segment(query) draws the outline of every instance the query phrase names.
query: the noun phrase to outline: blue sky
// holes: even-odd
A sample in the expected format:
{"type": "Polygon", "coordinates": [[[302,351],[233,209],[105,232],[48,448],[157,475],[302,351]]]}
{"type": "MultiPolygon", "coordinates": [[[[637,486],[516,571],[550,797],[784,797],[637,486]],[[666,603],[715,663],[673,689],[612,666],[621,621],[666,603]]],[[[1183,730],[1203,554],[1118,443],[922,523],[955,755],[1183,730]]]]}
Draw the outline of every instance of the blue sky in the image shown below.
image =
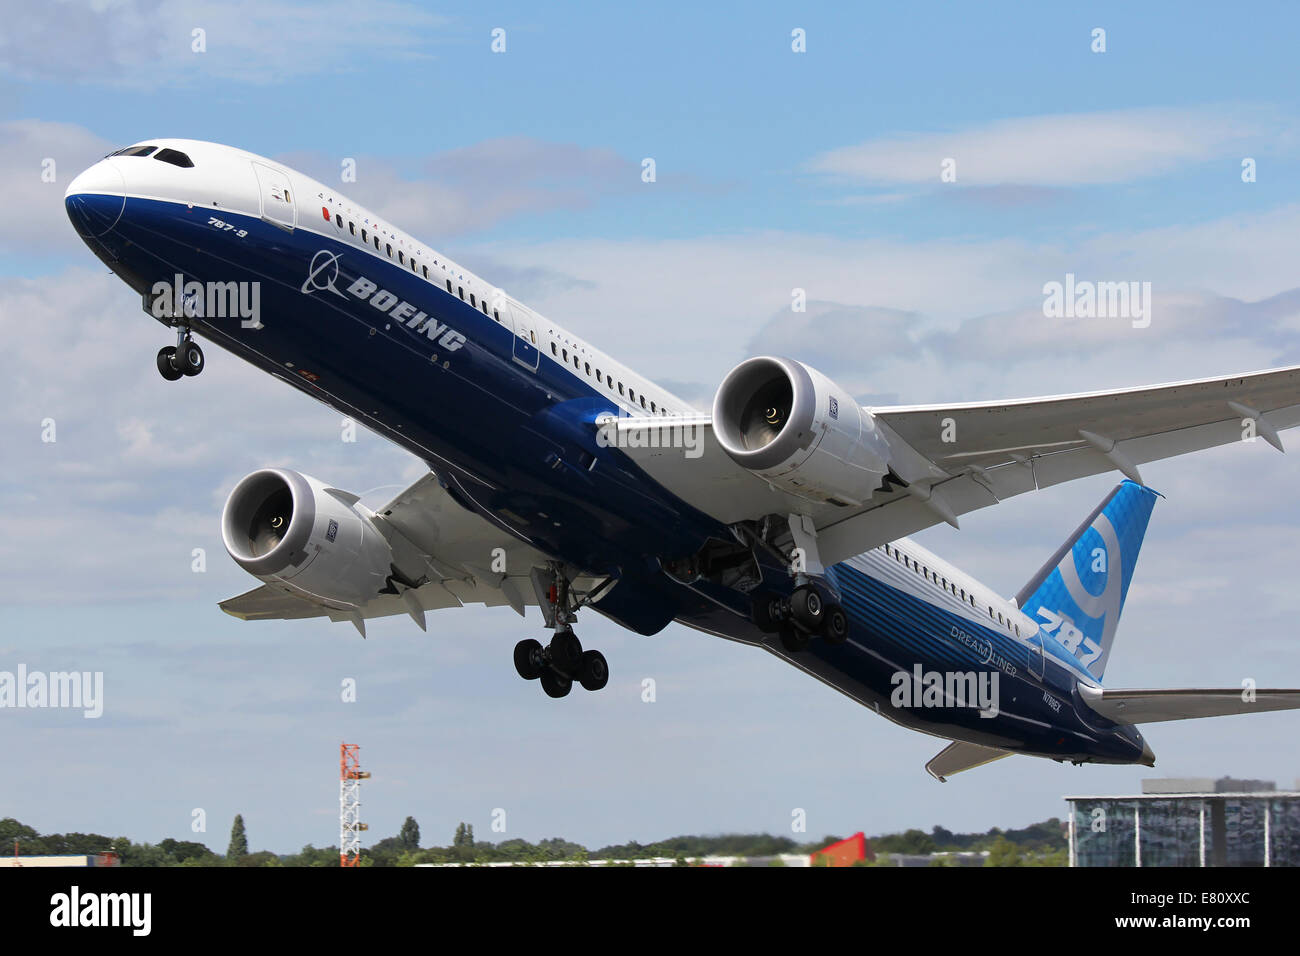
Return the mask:
{"type": "MultiPolygon", "coordinates": [[[[610,689],[552,704],[512,674],[508,651],[539,624],[486,608],[433,616],[427,637],[404,620],[376,624],[363,644],[346,624],[240,624],[214,605],[254,583],[222,554],[216,517],[233,482],[263,464],[286,464],[359,492],[413,481],[419,464],[373,436],[341,444],[337,416],[220,354],[179,394],[152,372],[160,331],[80,244],[61,210],[67,181],[110,148],[158,135],[211,139],[280,158],[329,183],[352,156],[359,178],[342,189],[554,318],[702,404],[734,362],[774,347],[815,364],[867,401],[956,401],[1087,390],[1234,372],[1300,362],[1294,9],[1265,3],[1240,16],[1207,4],[807,6],[634,7],[330,3],[0,3],[0,173],[9,185],[0,237],[0,325],[4,338],[0,487],[13,510],[0,549],[0,668],[104,670],[106,716],[0,711],[12,773],[0,780],[0,811],[46,830],[95,830],[151,840],[189,837],[192,808],[208,811],[208,844],[224,850],[230,817],[244,812],[253,845],[283,851],[337,841],[332,765],[339,738],[356,739],[376,778],[364,797],[375,837],[393,833],[409,812],[441,843],[463,818],[483,837],[563,835],[592,845],[685,832],[788,831],[792,808],[808,809],[810,833],[1014,826],[1063,812],[1062,793],[1131,790],[1148,771],[1009,760],[938,785],[920,771],[942,742],[899,730],[764,654],[675,628],[645,640],[593,619],[582,636],[611,657],[610,689]],[[1042,285],[1065,276],[1153,282],[1153,326],[1043,319],[1042,285]],[[358,679],[358,702],[339,702],[340,680],[358,679]],[[789,312],[794,287],[808,290],[809,313],[789,312]],[[640,701],[642,678],[657,679],[657,703],[640,701]],[[58,442],[39,441],[44,418],[58,421],[58,442]],[[957,182],[939,182],[943,158],[956,159],[957,182]],[[510,820],[504,836],[488,827],[496,807],[510,820]],[[791,52],[792,29],[806,30],[807,53],[791,52]],[[1094,27],[1106,29],[1106,53],[1090,51],[1094,27]],[[207,52],[191,52],[192,29],[206,30],[207,52]],[[207,571],[191,572],[192,549],[206,549],[207,571]],[[1245,157],[1257,160],[1258,181],[1241,182],[1245,157]],[[506,29],[506,53],[490,52],[495,27],[506,29]],[[640,181],[644,158],[655,159],[657,182],[640,181]],[[56,182],[40,181],[44,159],[57,161],[56,182]]],[[[1168,499],[1157,507],[1109,671],[1124,686],[1300,684],[1300,654],[1285,636],[1296,613],[1294,463],[1257,443],[1143,469],[1168,499]]],[[[1014,593],[1113,483],[1100,477],[1009,503],[921,537],[1004,593],[1014,593]]],[[[1294,779],[1294,715],[1153,728],[1159,772],[1294,779]]]]}

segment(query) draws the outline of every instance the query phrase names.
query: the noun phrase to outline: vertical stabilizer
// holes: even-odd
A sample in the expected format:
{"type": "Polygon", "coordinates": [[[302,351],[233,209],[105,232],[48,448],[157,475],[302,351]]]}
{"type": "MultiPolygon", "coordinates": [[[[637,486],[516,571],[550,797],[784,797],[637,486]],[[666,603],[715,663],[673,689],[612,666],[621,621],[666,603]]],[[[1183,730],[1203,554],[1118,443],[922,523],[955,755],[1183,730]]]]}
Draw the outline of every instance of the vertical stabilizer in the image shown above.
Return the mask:
{"type": "Polygon", "coordinates": [[[1101,681],[1157,493],[1132,481],[1124,481],[1111,492],[1057,552],[1015,597],[1022,611],[1039,622],[1041,629],[1077,658],[1083,667],[1095,678],[1101,681]]]}

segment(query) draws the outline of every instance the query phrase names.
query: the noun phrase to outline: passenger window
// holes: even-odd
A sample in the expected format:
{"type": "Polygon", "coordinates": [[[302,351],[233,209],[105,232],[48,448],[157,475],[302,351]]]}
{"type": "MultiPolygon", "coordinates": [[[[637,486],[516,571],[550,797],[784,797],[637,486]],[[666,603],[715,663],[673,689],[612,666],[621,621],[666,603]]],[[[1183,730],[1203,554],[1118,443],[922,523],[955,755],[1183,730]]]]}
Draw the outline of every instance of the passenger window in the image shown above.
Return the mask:
{"type": "Polygon", "coordinates": [[[380,238],[378,234],[376,234],[373,239],[375,247],[377,251],[381,251],[381,245],[380,238]]]}
{"type": "Polygon", "coordinates": [[[564,362],[567,363],[568,359],[568,354],[567,349],[562,349],[562,357],[564,362]]]}
{"type": "Polygon", "coordinates": [[[647,407],[646,399],[643,393],[639,398],[640,405],[643,409],[647,407]]]}
{"type": "Polygon", "coordinates": [[[477,308],[477,304],[476,301],[475,296],[472,292],[469,297],[469,300],[472,307],[477,308]]]}
{"type": "Polygon", "coordinates": [[[361,231],[361,236],[364,242],[369,242],[368,234],[367,230],[363,227],[361,231]]]}
{"type": "Polygon", "coordinates": [[[656,403],[652,400],[650,404],[650,409],[652,414],[657,412],[656,403]]]}
{"type": "MultiPolygon", "coordinates": [[[[400,250],[398,253],[398,258],[399,264],[405,265],[404,255],[400,250]]],[[[391,255],[391,250],[390,253],[391,255]]]]}
{"type": "Polygon", "coordinates": [[[625,389],[623,383],[619,382],[618,385],[618,390],[620,395],[626,395],[625,389]]]}
{"type": "Polygon", "coordinates": [[[429,274],[427,264],[426,265],[422,265],[421,269],[422,269],[423,276],[427,281],[429,278],[429,274]]]}
{"type": "Polygon", "coordinates": [[[343,226],[343,222],[340,214],[336,211],[334,214],[334,219],[337,227],[341,229],[343,226]]]}
{"type": "Polygon", "coordinates": [[[446,281],[446,290],[449,294],[452,293],[452,284],[449,278],[446,281]]]}
{"type": "Polygon", "coordinates": [[[589,376],[591,375],[591,367],[590,363],[585,363],[585,374],[589,376]]]}
{"type": "Polygon", "coordinates": [[[460,299],[463,301],[465,297],[462,286],[457,286],[457,291],[460,299]]]}
{"type": "Polygon", "coordinates": [[[558,355],[557,345],[552,341],[551,346],[553,355],[558,355]]]}
{"type": "Polygon", "coordinates": [[[349,233],[354,236],[356,235],[356,229],[354,221],[348,221],[349,233]]]}
{"type": "Polygon", "coordinates": [[[499,311],[493,308],[493,317],[496,321],[500,322],[499,311]]]}

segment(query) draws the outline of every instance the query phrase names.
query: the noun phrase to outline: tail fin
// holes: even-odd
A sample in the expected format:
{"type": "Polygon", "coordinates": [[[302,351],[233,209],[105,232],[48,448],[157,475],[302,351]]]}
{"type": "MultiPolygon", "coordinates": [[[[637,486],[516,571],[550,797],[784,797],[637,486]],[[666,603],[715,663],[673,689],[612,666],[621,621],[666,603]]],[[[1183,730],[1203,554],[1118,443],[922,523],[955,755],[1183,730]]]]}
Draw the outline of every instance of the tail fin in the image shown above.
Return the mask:
{"type": "Polygon", "coordinates": [[[1025,614],[1039,621],[1042,629],[1077,658],[1094,679],[1101,680],[1157,493],[1126,479],[1111,492],[1015,598],[1025,614]]]}

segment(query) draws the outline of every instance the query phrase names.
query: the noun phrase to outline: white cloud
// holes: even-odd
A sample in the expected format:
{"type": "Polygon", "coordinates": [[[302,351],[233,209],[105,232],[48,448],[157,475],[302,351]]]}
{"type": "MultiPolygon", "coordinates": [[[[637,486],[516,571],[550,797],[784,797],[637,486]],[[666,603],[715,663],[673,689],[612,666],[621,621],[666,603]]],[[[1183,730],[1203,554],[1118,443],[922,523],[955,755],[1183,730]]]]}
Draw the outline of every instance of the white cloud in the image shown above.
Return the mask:
{"type": "Polygon", "coordinates": [[[285,0],[232,0],[219,4],[188,0],[65,0],[39,4],[8,0],[0,9],[6,27],[0,35],[0,71],[25,81],[92,83],[125,88],[154,89],[206,76],[243,83],[267,84],[306,75],[338,71],[348,65],[336,55],[342,35],[371,62],[428,57],[428,41],[447,21],[413,2],[381,0],[360,4],[337,0],[308,3],[285,0]],[[193,51],[195,29],[204,31],[206,52],[193,51]]]}
{"type": "Polygon", "coordinates": [[[939,184],[942,161],[954,159],[957,184],[991,186],[1006,184],[1065,186],[1124,182],[1159,175],[1176,168],[1227,154],[1238,144],[1268,129],[1269,125],[1257,111],[1219,109],[1141,108],[1101,112],[1034,116],[1001,120],[964,130],[887,135],[823,153],[809,164],[814,171],[871,183],[939,184]]]}
{"type": "MultiPolygon", "coordinates": [[[[437,153],[428,158],[419,174],[414,176],[403,173],[387,160],[371,157],[355,157],[356,181],[343,187],[350,197],[414,234],[445,238],[488,229],[503,221],[523,215],[586,208],[603,196],[632,191],[640,185],[637,165],[611,150],[548,142],[524,136],[485,140],[473,145],[437,153]]],[[[339,181],[339,158],[310,153],[289,153],[278,159],[327,183],[339,181]]]]}
{"type": "Polygon", "coordinates": [[[81,248],[81,243],[65,214],[64,197],[68,182],[111,150],[110,143],[82,127],[66,123],[32,119],[0,121],[0,181],[6,182],[4,225],[0,230],[0,247],[24,251],[81,248]],[[52,162],[52,182],[46,173],[52,162]]]}

